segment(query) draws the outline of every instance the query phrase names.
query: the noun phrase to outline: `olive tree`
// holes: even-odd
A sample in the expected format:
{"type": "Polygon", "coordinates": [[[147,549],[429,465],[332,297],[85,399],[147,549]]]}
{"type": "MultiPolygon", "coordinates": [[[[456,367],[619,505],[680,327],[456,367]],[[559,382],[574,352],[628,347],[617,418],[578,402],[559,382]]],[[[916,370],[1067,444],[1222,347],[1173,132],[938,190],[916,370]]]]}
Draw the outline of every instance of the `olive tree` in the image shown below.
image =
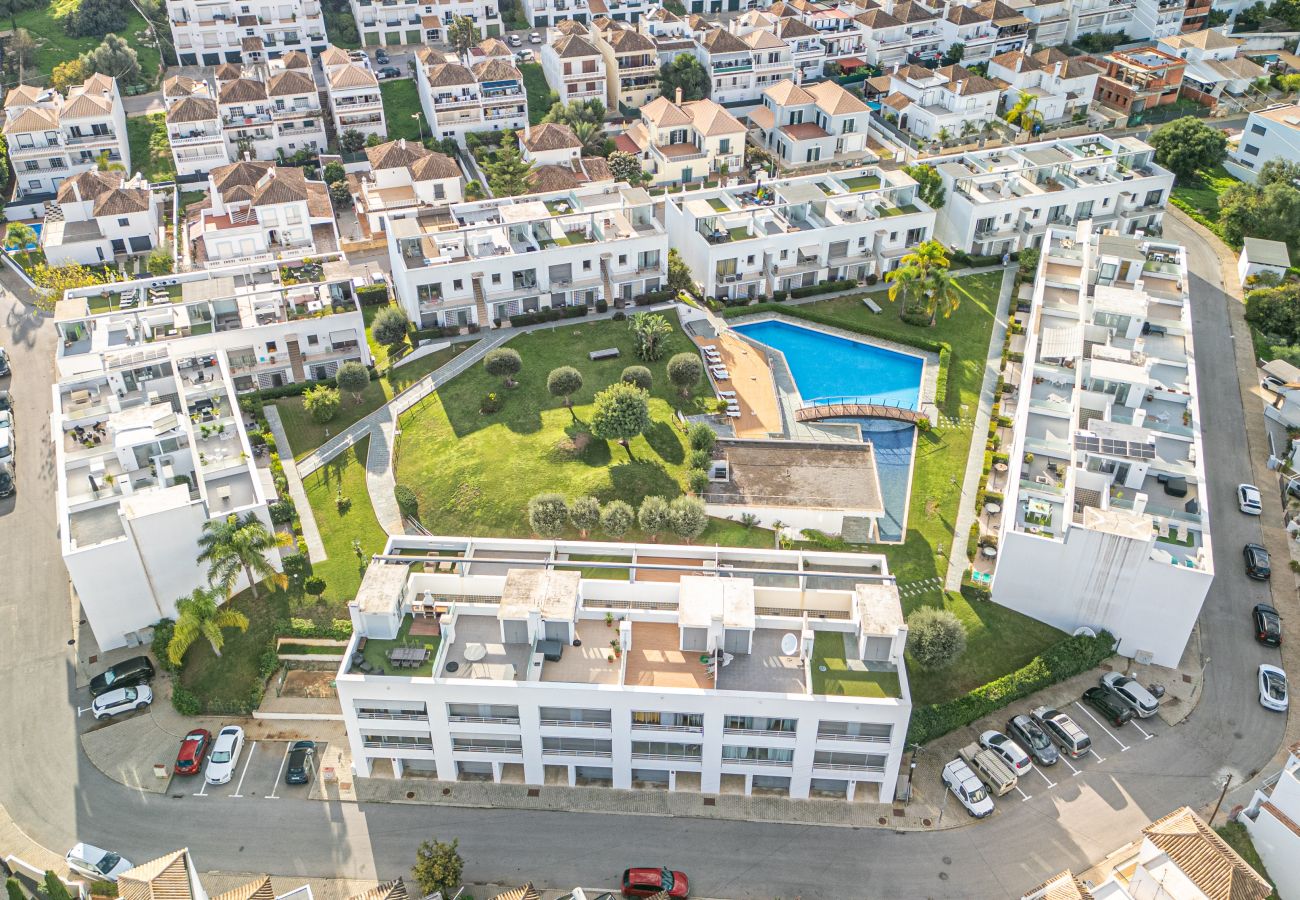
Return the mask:
{"type": "Polygon", "coordinates": [[[662,497],[656,495],[652,495],[644,498],[638,511],[638,524],[646,536],[653,540],[661,533],[669,529],[671,525],[671,515],[668,502],[662,497]]]}
{"type": "Polygon", "coordinates": [[[336,383],[339,389],[352,394],[355,402],[360,403],[362,394],[370,382],[369,372],[363,364],[354,360],[345,362],[339,367],[336,373],[336,383]]]}
{"type": "Polygon", "coordinates": [[[647,392],[633,385],[618,381],[596,394],[591,421],[591,433],[600,440],[617,440],[626,450],[631,458],[630,440],[643,433],[651,424],[647,392]]]}
{"type": "MultiPolygon", "coordinates": [[[[583,377],[577,369],[571,366],[563,366],[553,369],[549,374],[547,380],[547,389],[552,396],[562,398],[566,407],[572,412],[572,395],[581,389],[583,385],[583,377]]],[[[573,413],[575,420],[577,413],[573,413]]]]}
{"type": "Polygon", "coordinates": [[[574,527],[578,529],[584,538],[587,534],[599,524],[601,517],[601,510],[599,502],[594,496],[582,496],[574,499],[569,506],[569,518],[574,527]]]}
{"type": "Polygon", "coordinates": [[[688,352],[682,352],[671,357],[667,365],[667,373],[670,380],[679,390],[683,396],[689,396],[690,389],[695,386],[703,375],[703,363],[697,354],[688,352]]]}
{"type": "Polygon", "coordinates": [[[669,506],[669,528],[674,534],[688,542],[702,534],[708,524],[708,515],[703,501],[695,497],[682,496],[675,499],[669,506]]]}
{"type": "Polygon", "coordinates": [[[409,321],[404,313],[397,306],[387,306],[377,311],[371,326],[371,334],[378,343],[388,346],[392,346],[400,344],[406,340],[409,328],[409,321]]]}
{"type": "Polygon", "coordinates": [[[651,389],[653,382],[653,377],[649,368],[639,365],[634,365],[623,368],[620,381],[633,385],[646,391],[651,389]]]}
{"type": "Polygon", "coordinates": [[[602,530],[607,536],[616,540],[620,538],[632,527],[636,520],[635,512],[629,504],[620,500],[614,500],[607,504],[601,512],[600,525],[602,530]]]}
{"type": "Polygon", "coordinates": [[[503,378],[505,387],[513,387],[515,383],[513,377],[522,370],[522,360],[520,355],[516,350],[502,347],[491,350],[485,356],[483,362],[486,371],[493,376],[503,378]]]}
{"type": "Polygon", "coordinates": [[[923,606],[913,611],[907,618],[908,632],[907,651],[919,664],[928,669],[940,669],[952,664],[964,652],[966,645],[966,631],[962,623],[954,613],[946,609],[928,606],[923,606]]]}
{"type": "Polygon", "coordinates": [[[335,417],[340,409],[341,403],[339,390],[325,385],[319,385],[305,391],[303,395],[303,405],[317,424],[326,424],[335,417]]]}
{"type": "Polygon", "coordinates": [[[528,516],[530,527],[535,534],[545,538],[553,538],[560,535],[568,521],[568,509],[563,495],[551,493],[544,493],[532,497],[528,504],[528,516]]]}

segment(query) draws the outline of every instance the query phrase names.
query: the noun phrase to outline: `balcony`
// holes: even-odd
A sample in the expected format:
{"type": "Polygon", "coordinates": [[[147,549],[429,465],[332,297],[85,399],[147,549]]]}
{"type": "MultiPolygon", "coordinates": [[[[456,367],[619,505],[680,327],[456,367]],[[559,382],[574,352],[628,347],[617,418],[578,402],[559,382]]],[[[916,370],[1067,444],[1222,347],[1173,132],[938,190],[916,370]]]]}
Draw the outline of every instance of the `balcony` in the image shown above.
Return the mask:
{"type": "Polygon", "coordinates": [[[175,135],[169,135],[169,141],[173,147],[178,147],[189,146],[208,143],[220,142],[225,139],[219,134],[201,133],[191,133],[183,136],[175,135]]]}
{"type": "Polygon", "coordinates": [[[272,120],[272,116],[268,113],[259,113],[252,115],[228,115],[222,117],[222,122],[225,127],[241,127],[271,124],[272,120]]]}
{"type": "Polygon", "coordinates": [[[332,100],[332,106],[337,114],[368,111],[378,109],[382,109],[382,99],[377,97],[373,99],[341,100],[332,100]]]}
{"type": "Polygon", "coordinates": [[[63,141],[66,146],[81,146],[94,144],[117,143],[117,138],[111,133],[84,135],[72,135],[64,134],[63,141]]]}
{"type": "Polygon", "coordinates": [[[747,61],[745,62],[718,64],[714,64],[711,70],[714,75],[725,75],[749,72],[755,68],[753,62],[747,61]]]}

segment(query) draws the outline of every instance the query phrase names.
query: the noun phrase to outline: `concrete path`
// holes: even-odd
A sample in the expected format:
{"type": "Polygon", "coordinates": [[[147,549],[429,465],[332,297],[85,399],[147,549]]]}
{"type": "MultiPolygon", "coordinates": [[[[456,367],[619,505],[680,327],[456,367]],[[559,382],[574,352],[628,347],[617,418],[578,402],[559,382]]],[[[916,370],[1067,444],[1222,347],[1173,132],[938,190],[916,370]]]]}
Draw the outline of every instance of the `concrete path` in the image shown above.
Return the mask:
{"type": "Polygon", "coordinates": [[[319,531],[297,467],[293,460],[289,442],[276,406],[269,402],[263,407],[263,411],[281,454],[281,460],[288,485],[290,497],[294,504],[299,518],[310,561],[314,563],[325,561],[327,557],[319,531]]]}
{"type": "Polygon", "coordinates": [[[979,488],[986,441],[979,439],[988,432],[1001,363],[1001,352],[1008,326],[1008,315],[1017,267],[1012,266],[1005,269],[997,306],[994,326],[990,341],[983,384],[973,426],[971,442],[957,515],[953,542],[949,555],[949,565],[944,588],[950,591],[960,590],[964,574],[971,562],[966,554],[967,536],[975,519],[979,488]]]}
{"type": "Polygon", "coordinates": [[[371,430],[366,463],[366,478],[367,490],[378,522],[388,534],[405,534],[403,519],[394,494],[396,484],[391,462],[391,450],[393,443],[395,426],[391,412],[387,406],[378,411],[379,415],[371,430]]]}

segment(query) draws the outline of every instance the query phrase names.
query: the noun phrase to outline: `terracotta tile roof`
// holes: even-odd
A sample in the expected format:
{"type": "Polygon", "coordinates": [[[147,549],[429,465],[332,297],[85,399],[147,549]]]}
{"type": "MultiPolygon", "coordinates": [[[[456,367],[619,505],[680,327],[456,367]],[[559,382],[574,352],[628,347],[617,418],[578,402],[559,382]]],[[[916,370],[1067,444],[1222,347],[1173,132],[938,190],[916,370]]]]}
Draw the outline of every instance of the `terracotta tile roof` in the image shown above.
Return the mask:
{"type": "Polygon", "coordinates": [[[334,67],[328,72],[328,80],[331,89],[345,89],[375,87],[379,84],[374,72],[356,62],[346,65],[334,67]]]}
{"type": "Polygon", "coordinates": [[[242,67],[238,64],[229,62],[218,65],[214,71],[214,75],[218,82],[236,79],[242,77],[242,67]]]}
{"type": "Polygon", "coordinates": [[[1021,900],[1093,900],[1093,896],[1086,886],[1067,869],[1027,892],[1022,896],[1021,900]]]}
{"type": "Polygon", "coordinates": [[[16,116],[10,116],[6,121],[2,130],[5,134],[53,130],[58,128],[58,117],[54,110],[40,107],[28,107],[16,116]]]}
{"type": "Polygon", "coordinates": [[[267,83],[267,92],[270,97],[309,94],[316,94],[317,90],[315,82],[310,72],[299,69],[290,69],[271,75],[267,83]]]}
{"type": "Polygon", "coordinates": [[[890,78],[887,74],[873,77],[867,79],[866,84],[874,91],[878,93],[886,93],[891,89],[890,78]]]}
{"type": "Polygon", "coordinates": [[[418,142],[398,139],[367,148],[365,152],[372,170],[381,169],[407,167],[431,152],[418,142]]]}
{"type": "Polygon", "coordinates": [[[763,30],[756,30],[751,32],[742,39],[743,43],[753,50],[782,49],[787,49],[787,46],[783,40],[770,32],[763,30]]]}
{"type": "Polygon", "coordinates": [[[557,191],[570,190],[579,186],[581,182],[569,166],[551,164],[536,167],[529,172],[527,178],[531,187],[531,193],[548,193],[557,191]]]}
{"type": "Polygon", "coordinates": [[[311,68],[311,62],[307,54],[299,50],[293,50],[281,57],[279,61],[281,66],[285,69],[290,69],[311,68]]]}
{"type": "Polygon", "coordinates": [[[172,105],[165,113],[166,121],[170,123],[184,123],[213,120],[218,118],[218,109],[216,101],[203,97],[185,97],[172,105]]]}
{"type": "Polygon", "coordinates": [[[408,900],[408,893],[401,878],[394,881],[381,884],[365,892],[354,896],[349,900],[408,900]]]}
{"type": "Polygon", "coordinates": [[[430,85],[434,87],[447,87],[474,84],[475,80],[473,73],[468,69],[461,65],[454,63],[443,62],[435,65],[429,70],[428,77],[430,85]]]}
{"type": "Polygon", "coordinates": [[[511,62],[498,58],[492,58],[472,65],[473,76],[480,82],[497,81],[522,81],[522,74],[511,62]]]}
{"type": "Polygon", "coordinates": [[[113,93],[117,87],[115,79],[102,73],[95,73],[90,76],[80,85],[73,85],[69,92],[69,96],[83,92],[101,94],[113,93]]]}
{"type": "Polygon", "coordinates": [[[82,93],[77,95],[64,105],[59,114],[60,119],[95,118],[102,117],[112,112],[113,104],[109,98],[99,94],[89,93],[82,93]]]}
{"type": "Polygon", "coordinates": [[[773,111],[765,106],[758,106],[750,110],[748,117],[751,123],[757,127],[765,131],[771,130],[774,125],[775,120],[773,111]]]}
{"type": "Polygon", "coordinates": [[[251,190],[274,164],[265,161],[242,160],[215,168],[210,171],[210,178],[217,192],[225,199],[247,199],[251,190]]]}
{"type": "Polygon", "coordinates": [[[1199,31],[1158,39],[1159,43],[1178,49],[1189,47],[1210,50],[1224,49],[1230,47],[1240,47],[1243,43],[1242,39],[1231,38],[1213,29],[1204,29],[1199,31]]]}
{"type": "Polygon", "coordinates": [[[250,37],[243,37],[241,40],[241,48],[242,52],[256,52],[263,51],[265,48],[262,37],[252,36],[250,37]]]}
{"type": "Polygon", "coordinates": [[[581,148],[582,144],[568,124],[545,123],[531,128],[529,135],[523,138],[524,146],[531,151],[540,152],[581,148]]]}
{"type": "Polygon", "coordinates": [[[250,202],[253,207],[305,201],[309,196],[305,177],[301,169],[293,168],[271,167],[264,178],[251,191],[250,202]]]}
{"type": "Polygon", "coordinates": [[[743,41],[724,29],[716,28],[702,36],[704,37],[698,43],[712,54],[743,53],[750,49],[743,41]]]}
{"type": "Polygon", "coordinates": [[[1265,900],[1272,892],[1272,886],[1255,871],[1189,807],[1183,807],[1152,823],[1142,830],[1143,835],[1174,862],[1178,869],[1211,900],[1265,900]]]}
{"type": "Polygon", "coordinates": [[[121,188],[102,193],[95,201],[92,208],[93,215],[97,217],[117,216],[147,211],[151,202],[151,192],[143,188],[121,188]]]}
{"type": "Polygon", "coordinates": [[[320,59],[323,66],[345,65],[351,62],[351,59],[346,51],[334,45],[330,45],[320,54],[320,59]]]}
{"type": "Polygon", "coordinates": [[[172,98],[191,95],[202,83],[186,76],[180,75],[165,79],[163,83],[163,92],[165,97],[172,98]]]}
{"type": "Polygon", "coordinates": [[[120,875],[117,882],[119,900],[197,900],[192,891],[187,862],[187,849],[181,849],[136,867],[120,875]]]}
{"type": "Polygon", "coordinates": [[[7,110],[13,107],[30,105],[37,102],[43,92],[42,89],[31,85],[19,84],[10,90],[5,97],[4,106],[7,110]]]}
{"type": "Polygon", "coordinates": [[[738,133],[743,134],[745,130],[744,125],[721,105],[710,99],[703,99],[682,104],[682,109],[690,116],[697,131],[707,137],[738,133]]]}
{"type": "Polygon", "coordinates": [[[552,47],[560,59],[599,56],[599,51],[586,38],[577,34],[564,34],[552,43],[552,47]]]}
{"type": "Polygon", "coordinates": [[[855,21],[867,27],[875,29],[881,29],[900,26],[905,24],[882,9],[873,9],[855,16],[855,21]]]}
{"type": "Polygon", "coordinates": [[[900,112],[910,106],[912,102],[910,98],[901,93],[893,93],[884,98],[882,104],[900,112]]]}
{"type": "Polygon", "coordinates": [[[805,105],[814,103],[814,97],[804,88],[797,84],[791,79],[783,79],[783,80],[767,88],[763,93],[779,105],[787,106],[794,105],[805,105]]]}
{"type": "Polygon", "coordinates": [[[638,32],[623,28],[613,30],[605,36],[606,40],[617,53],[643,52],[654,50],[654,44],[646,37],[638,32]]]}
{"type": "Polygon", "coordinates": [[[810,86],[807,90],[815,99],[818,108],[828,115],[844,115],[867,112],[869,108],[862,100],[835,82],[827,80],[810,86]]]}
{"type": "Polygon", "coordinates": [[[333,209],[327,186],[320,182],[305,182],[308,212],[309,218],[333,218],[333,209]]]}
{"type": "Polygon", "coordinates": [[[530,882],[520,887],[495,895],[491,900],[541,900],[541,896],[530,882]]]}
{"type": "Polygon", "coordinates": [[[584,171],[589,182],[604,182],[613,180],[612,172],[606,159],[594,156],[581,158],[578,163],[584,171]]]}
{"type": "Polygon", "coordinates": [[[909,2],[895,4],[892,16],[901,23],[905,24],[936,20],[937,16],[917,3],[909,2]]]}
{"type": "Polygon", "coordinates": [[[587,28],[583,24],[571,19],[565,19],[557,23],[552,29],[566,35],[588,35],[587,28]]]}
{"type": "Polygon", "coordinates": [[[997,86],[987,78],[980,76],[959,65],[953,65],[937,69],[936,74],[947,79],[951,90],[959,96],[966,96],[998,90],[997,86]]]}
{"type": "MultiPolygon", "coordinates": [[[[631,128],[629,131],[615,136],[614,139],[615,149],[621,151],[631,153],[634,155],[640,154],[643,150],[631,135],[631,128]]],[[[639,122],[638,125],[633,127],[639,127],[639,122]]]]}
{"type": "Polygon", "coordinates": [[[276,895],[269,875],[264,875],[259,878],[242,886],[212,896],[209,900],[275,900],[276,895]]]}
{"type": "Polygon", "coordinates": [[[690,115],[681,107],[664,97],[660,96],[655,98],[640,108],[641,117],[656,127],[673,127],[689,125],[693,124],[690,115]]]}
{"type": "Polygon", "coordinates": [[[656,21],[669,23],[682,22],[682,18],[671,11],[663,7],[654,7],[644,18],[649,21],[656,21]]]}
{"type": "Polygon", "coordinates": [[[980,14],[973,7],[959,5],[950,7],[945,17],[951,23],[958,25],[976,24],[982,22],[987,21],[987,17],[980,14]]]}
{"type": "Polygon", "coordinates": [[[221,84],[218,93],[218,102],[223,103],[232,103],[253,102],[267,99],[266,86],[263,82],[248,78],[240,78],[221,84]]]}
{"type": "Polygon", "coordinates": [[[513,53],[505,42],[497,38],[488,38],[478,43],[477,48],[487,57],[492,57],[503,56],[513,58],[513,53]]]}
{"type": "Polygon", "coordinates": [[[438,180],[461,177],[461,171],[459,165],[453,157],[437,152],[430,152],[411,166],[411,173],[414,181],[438,180]]]}
{"type": "Polygon", "coordinates": [[[779,21],[777,25],[777,33],[783,38],[787,39],[817,36],[818,32],[810,26],[798,19],[792,18],[787,18],[779,21]]]}
{"type": "Polygon", "coordinates": [[[96,169],[90,169],[64,181],[59,187],[56,196],[56,202],[61,203],[82,201],[96,198],[102,194],[120,187],[124,180],[123,174],[117,171],[101,172],[96,169]]]}

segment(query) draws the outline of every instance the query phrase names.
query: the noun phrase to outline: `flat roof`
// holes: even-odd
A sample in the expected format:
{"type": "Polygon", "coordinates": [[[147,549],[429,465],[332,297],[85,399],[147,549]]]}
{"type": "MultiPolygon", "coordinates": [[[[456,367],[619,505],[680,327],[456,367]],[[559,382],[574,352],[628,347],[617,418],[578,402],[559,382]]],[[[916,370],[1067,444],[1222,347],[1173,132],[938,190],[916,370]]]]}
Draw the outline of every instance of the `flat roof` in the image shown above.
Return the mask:
{"type": "Polygon", "coordinates": [[[819,446],[802,443],[765,440],[751,443],[727,442],[722,446],[729,467],[729,481],[709,484],[707,500],[718,503],[859,511],[869,515],[884,515],[884,508],[874,450],[871,444],[819,446]]]}
{"type": "Polygon", "coordinates": [[[864,634],[894,636],[905,625],[898,588],[894,582],[858,584],[855,589],[854,605],[864,634]]]}
{"type": "Polygon", "coordinates": [[[576,616],[581,580],[581,572],[534,568],[530,569],[510,569],[507,573],[498,613],[498,620],[525,620],[533,610],[539,612],[543,619],[554,621],[572,621],[576,616]]]}
{"type": "Polygon", "coordinates": [[[375,561],[367,567],[361,584],[356,593],[356,601],[362,614],[388,614],[394,612],[409,574],[409,564],[398,564],[375,561]]]}
{"type": "Polygon", "coordinates": [[[1244,252],[1248,261],[1255,264],[1289,267],[1291,263],[1288,248],[1284,242],[1252,237],[1245,237],[1244,242],[1244,252]]]}
{"type": "Polygon", "coordinates": [[[720,618],[724,627],[751,630],[755,627],[754,581],[748,578],[684,575],[679,580],[678,606],[679,624],[683,627],[708,628],[713,620],[720,618]]]}

